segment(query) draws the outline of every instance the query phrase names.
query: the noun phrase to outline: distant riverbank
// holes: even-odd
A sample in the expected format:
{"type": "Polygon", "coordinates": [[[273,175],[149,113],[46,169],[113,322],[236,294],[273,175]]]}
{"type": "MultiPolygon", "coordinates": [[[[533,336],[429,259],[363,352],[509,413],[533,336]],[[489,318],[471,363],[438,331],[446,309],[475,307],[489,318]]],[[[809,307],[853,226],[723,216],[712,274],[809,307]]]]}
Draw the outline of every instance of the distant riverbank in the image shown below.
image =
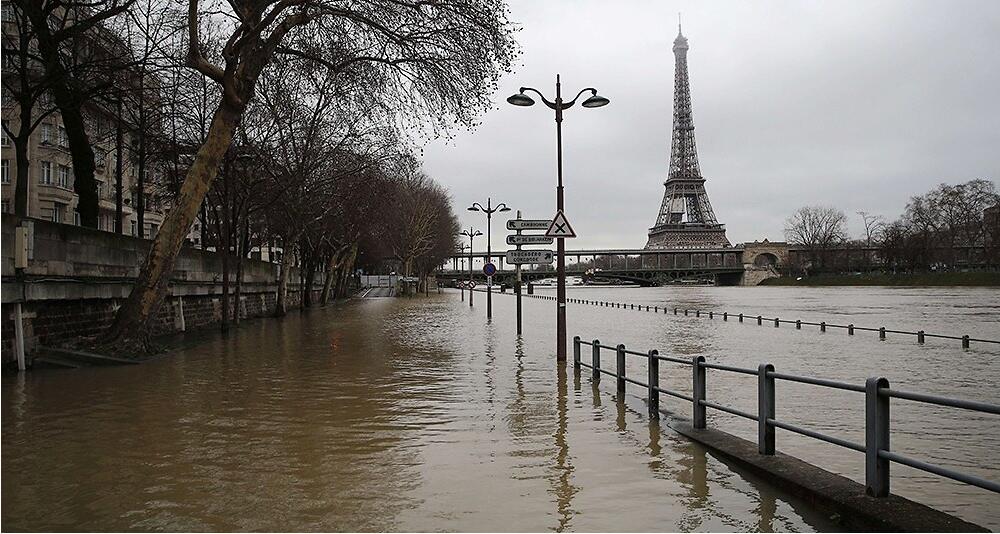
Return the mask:
{"type": "Polygon", "coordinates": [[[789,286],[1000,286],[1000,272],[945,272],[943,273],[893,274],[885,273],[872,273],[853,275],[820,275],[805,277],[783,277],[764,280],[760,285],[789,286]]]}

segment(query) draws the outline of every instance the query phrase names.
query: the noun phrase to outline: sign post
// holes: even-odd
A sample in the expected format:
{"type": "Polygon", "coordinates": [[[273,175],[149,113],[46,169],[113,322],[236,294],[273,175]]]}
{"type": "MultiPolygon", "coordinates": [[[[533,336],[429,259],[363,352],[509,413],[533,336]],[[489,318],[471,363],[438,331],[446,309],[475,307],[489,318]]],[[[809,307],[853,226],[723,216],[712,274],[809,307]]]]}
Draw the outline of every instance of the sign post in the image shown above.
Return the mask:
{"type": "MultiPolygon", "coordinates": [[[[518,336],[522,336],[522,298],[521,294],[522,274],[521,264],[516,264],[516,280],[515,284],[516,306],[516,332],[518,336]]],[[[516,229],[516,237],[521,237],[522,229],[516,229]]],[[[521,210],[517,210],[517,220],[521,220],[521,210]]],[[[521,245],[520,241],[515,243],[517,250],[521,250],[521,245]]],[[[508,236],[506,240],[510,243],[512,236],[508,236]]]]}

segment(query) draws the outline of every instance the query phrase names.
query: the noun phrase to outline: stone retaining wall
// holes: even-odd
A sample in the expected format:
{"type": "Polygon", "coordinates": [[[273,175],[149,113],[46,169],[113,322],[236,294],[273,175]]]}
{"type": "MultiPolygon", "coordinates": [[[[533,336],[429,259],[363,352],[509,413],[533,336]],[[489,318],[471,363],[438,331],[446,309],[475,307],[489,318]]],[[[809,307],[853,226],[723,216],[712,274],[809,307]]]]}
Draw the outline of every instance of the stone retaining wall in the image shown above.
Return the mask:
{"type": "MultiPolygon", "coordinates": [[[[4,214],[0,220],[0,247],[2,251],[2,311],[0,319],[0,333],[2,337],[2,359],[5,364],[14,360],[14,323],[17,304],[21,303],[26,353],[30,355],[36,346],[59,346],[100,332],[109,325],[115,312],[127,296],[152,241],[113,233],[4,214]],[[27,267],[15,269],[15,234],[18,226],[29,228],[27,267]]],[[[218,323],[222,316],[222,255],[214,252],[185,247],[178,256],[166,298],[153,322],[153,335],[177,332],[218,323]]],[[[276,282],[280,266],[272,263],[246,259],[244,263],[244,279],[239,309],[242,318],[267,317],[275,311],[277,291],[276,282]]],[[[292,269],[289,280],[288,307],[292,309],[301,306],[298,269],[292,269]]],[[[313,287],[314,301],[318,301],[321,285],[313,287]]],[[[231,294],[231,306],[236,307],[235,299],[231,294]]],[[[233,280],[230,290],[236,288],[233,280]]]]}

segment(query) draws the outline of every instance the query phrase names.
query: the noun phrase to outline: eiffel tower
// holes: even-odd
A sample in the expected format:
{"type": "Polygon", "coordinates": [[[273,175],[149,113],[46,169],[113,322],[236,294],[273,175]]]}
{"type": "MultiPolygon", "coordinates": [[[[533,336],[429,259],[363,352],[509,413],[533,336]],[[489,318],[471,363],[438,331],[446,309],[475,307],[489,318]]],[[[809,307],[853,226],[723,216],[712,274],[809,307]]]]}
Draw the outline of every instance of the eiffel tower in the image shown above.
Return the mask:
{"type": "Polygon", "coordinates": [[[683,36],[679,23],[677,36],[672,47],[675,57],[675,79],[672,140],[668,176],[665,184],[665,193],[655,226],[649,229],[646,249],[703,248],[718,248],[731,246],[725,234],[725,226],[717,221],[706,191],[698,160],[695,141],[687,63],[688,40],[683,36]]]}

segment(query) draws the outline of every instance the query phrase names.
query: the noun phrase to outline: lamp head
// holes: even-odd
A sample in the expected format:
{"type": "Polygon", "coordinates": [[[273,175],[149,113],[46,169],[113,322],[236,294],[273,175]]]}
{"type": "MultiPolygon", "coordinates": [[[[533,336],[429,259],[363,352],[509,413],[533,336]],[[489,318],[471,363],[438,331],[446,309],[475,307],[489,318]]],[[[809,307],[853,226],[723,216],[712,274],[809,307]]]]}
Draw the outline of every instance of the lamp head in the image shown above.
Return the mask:
{"type": "Polygon", "coordinates": [[[471,206],[466,210],[475,212],[480,211],[478,207],[475,206],[471,206]]]}
{"type": "Polygon", "coordinates": [[[535,103],[534,100],[527,95],[522,92],[510,96],[507,98],[507,102],[513,105],[526,107],[531,106],[535,103]]]}
{"type": "Polygon", "coordinates": [[[583,107],[592,108],[602,107],[610,103],[608,99],[595,93],[580,104],[583,107]]]}
{"type": "Polygon", "coordinates": [[[511,211],[511,208],[510,208],[505,205],[498,211],[502,212],[506,212],[511,211]]]}

